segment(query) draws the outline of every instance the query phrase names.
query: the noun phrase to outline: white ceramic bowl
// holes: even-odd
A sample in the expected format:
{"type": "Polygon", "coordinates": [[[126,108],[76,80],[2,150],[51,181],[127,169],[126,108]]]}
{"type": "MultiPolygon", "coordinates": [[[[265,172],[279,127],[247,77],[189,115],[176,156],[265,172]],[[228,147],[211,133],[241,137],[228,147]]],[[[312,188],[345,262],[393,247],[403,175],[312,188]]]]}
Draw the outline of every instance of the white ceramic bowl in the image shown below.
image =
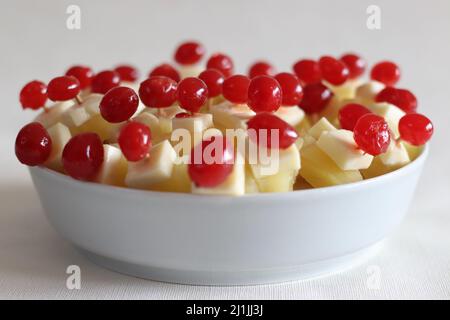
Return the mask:
{"type": "Polygon", "coordinates": [[[284,281],[316,276],[353,265],[400,223],[407,211],[428,152],[426,147],[421,155],[407,166],[386,175],[356,183],[332,187],[273,194],[262,194],[239,197],[219,196],[206,196],[133,190],[77,181],[61,174],[42,168],[30,168],[32,178],[47,216],[55,229],[95,262],[108,268],[119,272],[161,281],[195,284],[230,285],[253,284],[284,281]]]}

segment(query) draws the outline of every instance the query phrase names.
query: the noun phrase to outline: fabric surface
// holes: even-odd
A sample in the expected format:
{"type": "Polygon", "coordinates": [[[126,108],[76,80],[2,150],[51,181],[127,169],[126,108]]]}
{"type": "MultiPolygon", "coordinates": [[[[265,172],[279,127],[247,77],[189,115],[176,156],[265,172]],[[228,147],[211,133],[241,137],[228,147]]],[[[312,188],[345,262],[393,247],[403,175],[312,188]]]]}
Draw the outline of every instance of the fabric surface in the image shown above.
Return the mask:
{"type": "Polygon", "coordinates": [[[0,3],[0,36],[2,43],[0,86],[2,101],[2,115],[0,119],[0,244],[0,298],[53,299],[343,299],[415,299],[450,299],[450,150],[449,146],[450,50],[448,35],[450,28],[450,1],[437,0],[431,5],[425,1],[279,1],[275,7],[273,1],[194,1],[144,1],[132,0],[112,5],[103,1],[79,1],[83,17],[81,30],[69,31],[65,28],[66,8],[72,1],[46,1],[34,2],[20,0],[0,3]],[[398,229],[387,238],[377,255],[348,271],[322,278],[271,285],[240,287],[213,287],[177,285],[144,280],[118,274],[99,267],[86,260],[55,232],[45,218],[27,171],[14,157],[13,144],[17,130],[33,117],[33,112],[20,110],[17,94],[24,83],[35,78],[46,80],[62,72],[72,63],[88,63],[100,70],[124,61],[134,63],[145,73],[155,64],[168,59],[176,42],[187,38],[201,39],[211,51],[222,50],[236,57],[238,72],[245,72],[247,65],[257,58],[267,58],[275,62],[279,70],[289,70],[291,63],[301,56],[316,57],[326,53],[337,54],[350,50],[358,51],[372,62],[388,58],[400,63],[403,75],[401,86],[412,89],[419,98],[419,108],[433,119],[436,129],[427,163],[407,217],[398,229]],[[366,28],[366,7],[375,2],[380,6],[382,15],[382,30],[371,31],[366,28]],[[66,270],[71,264],[81,267],[81,290],[69,290],[66,286],[67,277],[66,270]],[[237,25],[222,23],[224,15],[233,15],[237,25]],[[138,6],[133,15],[123,15],[131,6],[138,6]],[[268,17],[277,23],[265,23],[268,17]],[[171,25],[164,23],[170,15],[171,25]],[[104,10],[106,5],[110,6],[107,15],[104,10]]]}

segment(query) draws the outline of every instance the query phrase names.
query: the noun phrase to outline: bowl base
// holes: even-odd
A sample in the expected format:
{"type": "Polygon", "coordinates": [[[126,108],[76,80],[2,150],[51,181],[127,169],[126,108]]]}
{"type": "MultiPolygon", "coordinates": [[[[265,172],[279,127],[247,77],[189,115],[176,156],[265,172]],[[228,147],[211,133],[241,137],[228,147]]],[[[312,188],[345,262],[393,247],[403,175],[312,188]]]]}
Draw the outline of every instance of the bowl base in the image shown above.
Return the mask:
{"type": "Polygon", "coordinates": [[[145,279],[171,283],[195,285],[224,286],[254,285],[304,280],[326,276],[347,270],[357,266],[364,262],[378,252],[382,244],[382,240],[374,245],[346,255],[331,259],[286,268],[230,272],[222,271],[194,270],[170,269],[148,266],[139,265],[102,256],[80,248],[77,249],[90,260],[94,263],[107,269],[123,274],[145,279]]]}

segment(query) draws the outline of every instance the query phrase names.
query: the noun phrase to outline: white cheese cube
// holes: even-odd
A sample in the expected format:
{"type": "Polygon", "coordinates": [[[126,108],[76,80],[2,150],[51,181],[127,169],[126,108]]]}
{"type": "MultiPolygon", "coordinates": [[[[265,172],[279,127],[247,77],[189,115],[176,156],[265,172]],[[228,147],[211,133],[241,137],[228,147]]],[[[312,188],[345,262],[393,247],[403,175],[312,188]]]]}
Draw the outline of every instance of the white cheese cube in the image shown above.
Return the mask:
{"type": "Polygon", "coordinates": [[[404,145],[403,143],[394,141],[395,140],[391,140],[390,144],[386,152],[382,154],[378,155],[382,163],[387,166],[397,166],[404,165],[410,162],[410,159],[407,150],[404,145]]]}
{"type": "Polygon", "coordinates": [[[354,80],[349,80],[342,84],[338,86],[332,85],[332,84],[325,81],[324,82],[325,85],[333,92],[335,96],[342,100],[347,99],[352,99],[354,98],[356,94],[356,90],[361,83],[362,82],[358,79],[354,80]]]}
{"type": "Polygon", "coordinates": [[[276,117],[277,116],[289,124],[294,127],[300,124],[302,121],[305,115],[303,110],[296,106],[291,106],[285,107],[281,106],[275,113],[276,117]]]}
{"type": "Polygon", "coordinates": [[[220,104],[216,105],[210,107],[211,114],[213,115],[214,124],[219,127],[226,129],[240,129],[238,128],[247,129],[247,121],[251,119],[256,113],[250,109],[247,105],[234,105],[228,102],[225,102],[220,104]]]}
{"type": "Polygon", "coordinates": [[[167,139],[151,148],[149,156],[137,162],[130,162],[128,165],[128,172],[125,181],[126,185],[133,188],[137,188],[146,189],[150,188],[152,184],[158,183],[170,178],[172,173],[173,167],[177,156],[175,151],[167,139]]]}
{"type": "Polygon", "coordinates": [[[317,142],[317,146],[333,160],[341,170],[354,170],[365,169],[369,167],[373,159],[373,156],[365,153],[359,149],[354,140],[352,131],[341,129],[343,130],[338,130],[323,132],[317,142]]]}
{"type": "Polygon", "coordinates": [[[385,102],[380,103],[376,103],[369,106],[369,109],[378,115],[382,116],[384,118],[393,134],[395,139],[399,138],[400,134],[399,135],[398,125],[400,120],[405,114],[405,112],[396,106],[385,102]]]}
{"type": "Polygon", "coordinates": [[[105,144],[104,147],[104,160],[97,177],[96,181],[100,183],[105,184],[117,186],[125,186],[124,182],[127,172],[127,168],[128,166],[127,161],[120,149],[114,146],[105,144]]]}
{"type": "Polygon", "coordinates": [[[64,125],[60,123],[57,123],[47,129],[52,141],[52,148],[50,155],[45,164],[47,167],[56,171],[63,172],[62,157],[62,153],[64,148],[67,143],[71,138],[71,134],[69,129],[64,125]]]}
{"type": "Polygon", "coordinates": [[[175,118],[177,117],[172,118],[172,130],[181,129],[185,129],[192,133],[200,133],[208,128],[213,127],[213,118],[211,114],[204,114],[198,113],[186,118],[175,118]]]}
{"type": "Polygon", "coordinates": [[[87,122],[92,117],[86,110],[86,109],[78,105],[74,105],[69,109],[62,115],[61,122],[65,125],[71,130],[80,126],[87,122]]]}
{"type": "Polygon", "coordinates": [[[373,81],[368,82],[357,87],[356,92],[356,97],[355,97],[358,102],[366,106],[368,106],[373,103],[374,103],[376,95],[380,92],[385,88],[384,84],[380,82],[371,80],[373,81]]]}
{"type": "Polygon", "coordinates": [[[89,114],[94,115],[100,114],[100,110],[99,106],[101,101],[103,97],[103,95],[95,93],[91,93],[93,94],[88,95],[83,101],[81,105],[89,114]]]}
{"type": "Polygon", "coordinates": [[[323,132],[338,130],[324,117],[322,117],[319,121],[312,126],[308,131],[308,134],[312,137],[317,140],[323,132]]]}
{"type": "Polygon", "coordinates": [[[38,115],[34,120],[40,123],[46,128],[48,128],[61,121],[61,119],[62,115],[74,105],[74,102],[71,100],[68,101],[58,102],[54,104],[54,105],[47,108],[38,115]]]}

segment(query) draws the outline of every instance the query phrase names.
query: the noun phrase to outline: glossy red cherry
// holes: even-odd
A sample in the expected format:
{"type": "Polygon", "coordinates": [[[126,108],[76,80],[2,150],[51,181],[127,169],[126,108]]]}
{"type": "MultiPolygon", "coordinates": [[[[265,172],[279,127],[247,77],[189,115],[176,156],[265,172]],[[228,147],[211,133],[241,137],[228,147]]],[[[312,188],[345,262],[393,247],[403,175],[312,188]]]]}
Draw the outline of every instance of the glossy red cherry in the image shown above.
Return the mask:
{"type": "Polygon", "coordinates": [[[214,69],[208,69],[204,71],[203,71],[198,77],[207,85],[210,98],[215,97],[221,94],[222,94],[223,83],[224,83],[225,78],[222,73],[218,70],[214,69]]]}
{"type": "Polygon", "coordinates": [[[419,146],[424,144],[429,141],[429,140],[433,134],[434,129],[431,120],[425,116],[421,114],[414,113],[410,113],[402,117],[399,122],[399,128],[400,138],[410,144],[415,146],[419,146]]]}
{"type": "Polygon", "coordinates": [[[94,74],[93,70],[90,67],[81,65],[75,65],[68,69],[65,74],[67,76],[72,76],[78,79],[78,80],[80,84],[80,89],[82,90],[87,88],[91,85],[94,74]]]}
{"type": "Polygon", "coordinates": [[[384,83],[387,86],[393,86],[397,83],[400,78],[400,70],[398,66],[394,63],[389,61],[383,61],[378,63],[372,68],[371,73],[371,79],[384,83]]]}
{"type": "Polygon", "coordinates": [[[138,161],[144,158],[148,153],[151,147],[151,132],[149,128],[145,125],[139,122],[135,121],[131,121],[124,126],[120,131],[118,138],[118,142],[121,149],[126,159],[133,162],[138,161]]]}
{"type": "Polygon", "coordinates": [[[182,80],[178,85],[177,95],[178,101],[180,105],[183,109],[187,110],[193,113],[197,112],[203,106],[206,101],[208,97],[208,89],[205,83],[201,80],[197,78],[193,77],[189,77],[182,80]]]}
{"type": "Polygon", "coordinates": [[[175,118],[188,118],[192,117],[192,114],[187,112],[180,112],[182,113],[177,113],[175,116],[175,118]]]}
{"type": "Polygon", "coordinates": [[[293,69],[295,74],[300,80],[303,85],[317,83],[321,81],[322,77],[319,65],[316,61],[308,59],[300,60],[293,65],[293,69]]]}
{"type": "Polygon", "coordinates": [[[322,56],[319,61],[319,65],[323,79],[332,84],[337,86],[343,84],[349,77],[349,70],[343,62],[334,58],[330,56],[322,56]]]}
{"type": "Polygon", "coordinates": [[[15,145],[15,152],[16,156],[21,163],[30,166],[34,166],[42,164],[47,160],[51,152],[52,146],[52,140],[46,129],[39,122],[33,122],[24,126],[19,132],[16,138],[15,145]]]}
{"type": "Polygon", "coordinates": [[[293,74],[284,72],[285,73],[280,73],[275,76],[275,80],[276,79],[280,85],[282,93],[282,106],[294,106],[299,104],[303,96],[303,90],[298,77],[293,74]]]}
{"type": "Polygon", "coordinates": [[[162,76],[153,76],[140,84],[139,92],[139,96],[142,101],[147,107],[156,108],[163,108],[168,107],[174,104],[177,98],[177,83],[172,79],[168,77],[162,76]]]}
{"type": "Polygon", "coordinates": [[[417,100],[414,94],[409,91],[410,90],[387,87],[380,91],[375,98],[375,102],[386,102],[394,105],[398,107],[407,113],[411,113],[416,112],[417,106],[417,100]]]}
{"type": "Polygon", "coordinates": [[[91,181],[95,179],[104,161],[104,153],[103,144],[99,136],[95,133],[88,132],[79,134],[71,138],[64,148],[63,151],[62,158],[63,166],[67,174],[78,180],[91,181]]]}
{"type": "Polygon", "coordinates": [[[53,101],[64,101],[73,99],[79,94],[80,90],[80,84],[77,78],[70,76],[60,76],[62,77],[57,77],[51,80],[47,86],[47,90],[48,98],[53,101]]]}
{"type": "Polygon", "coordinates": [[[344,55],[339,59],[345,64],[349,71],[349,79],[355,79],[361,76],[364,72],[366,68],[366,61],[356,54],[349,53],[344,55]]]}
{"type": "Polygon", "coordinates": [[[26,84],[21,90],[19,96],[20,102],[23,108],[24,109],[28,108],[36,110],[44,106],[47,99],[48,98],[47,93],[47,87],[44,83],[40,81],[35,80],[26,84]]]}
{"type": "Polygon", "coordinates": [[[370,113],[372,114],[367,114],[360,117],[355,126],[353,131],[354,135],[354,139],[359,148],[365,152],[374,156],[381,154],[386,152],[390,143],[390,131],[387,123],[383,117],[377,115],[370,113]]]}
{"type": "Polygon", "coordinates": [[[243,75],[233,75],[225,80],[223,84],[223,90],[222,95],[223,93],[224,98],[233,103],[238,104],[243,104],[247,102],[248,95],[248,91],[250,80],[247,76],[243,75]]]}
{"type": "Polygon", "coordinates": [[[130,65],[119,65],[114,69],[118,74],[121,80],[121,81],[134,82],[139,78],[139,71],[134,67],[130,65]]]}
{"type": "Polygon", "coordinates": [[[107,121],[113,123],[119,123],[125,121],[129,119],[133,116],[137,109],[139,104],[139,100],[138,96],[133,89],[126,87],[115,87],[110,90],[105,94],[100,102],[99,106],[102,117],[107,121]]]}
{"type": "Polygon", "coordinates": [[[228,56],[224,54],[218,53],[216,53],[211,56],[207,62],[207,69],[216,69],[220,71],[226,78],[232,75],[233,73],[234,65],[232,59],[228,56]]]}
{"type": "Polygon", "coordinates": [[[248,90],[248,105],[253,111],[257,112],[272,112],[277,110],[281,106],[282,100],[282,94],[280,85],[276,79],[272,77],[266,76],[257,76],[251,80],[248,90]]]}
{"type": "Polygon", "coordinates": [[[273,66],[267,62],[265,61],[259,61],[255,63],[249,68],[249,73],[248,73],[250,78],[253,78],[257,76],[264,75],[270,76],[274,76],[275,72],[275,70],[273,66]]]}
{"type": "Polygon", "coordinates": [[[234,163],[234,152],[232,144],[226,137],[219,136],[215,136],[208,140],[204,140],[192,149],[191,153],[190,162],[188,166],[188,172],[191,179],[198,187],[203,187],[210,188],[215,187],[223,183],[232,172],[234,163]]]}
{"type": "Polygon", "coordinates": [[[333,96],[332,92],[329,88],[324,85],[320,83],[313,83],[315,84],[310,84],[303,87],[303,98],[299,104],[299,107],[305,111],[305,113],[309,114],[318,113],[325,109],[325,108],[333,96]]]}
{"type": "Polygon", "coordinates": [[[118,73],[114,71],[108,70],[100,72],[96,74],[92,80],[91,87],[92,92],[95,93],[104,94],[113,88],[119,86],[120,82],[120,77],[118,73]]]}
{"type": "Polygon", "coordinates": [[[186,42],[181,44],[175,51],[174,58],[176,62],[182,65],[190,65],[199,62],[204,55],[206,50],[200,43],[193,41],[189,41],[191,42],[186,42]]]}
{"type": "Polygon", "coordinates": [[[172,66],[169,64],[165,63],[155,67],[149,74],[149,77],[158,76],[164,76],[172,79],[173,80],[178,83],[181,79],[179,72],[172,66]]]}
{"type": "Polygon", "coordinates": [[[253,132],[249,131],[249,138],[258,143],[258,145],[263,147],[285,149],[291,146],[298,138],[298,133],[293,127],[283,120],[271,113],[263,112],[256,115],[247,122],[248,130],[254,130],[253,132]],[[276,145],[272,145],[272,134],[278,133],[278,140],[276,141],[276,145]],[[262,130],[267,130],[267,134],[262,130]]]}
{"type": "Polygon", "coordinates": [[[353,131],[357,121],[364,115],[372,112],[367,108],[360,104],[354,103],[349,103],[339,109],[338,116],[339,122],[342,129],[353,131]]]}

